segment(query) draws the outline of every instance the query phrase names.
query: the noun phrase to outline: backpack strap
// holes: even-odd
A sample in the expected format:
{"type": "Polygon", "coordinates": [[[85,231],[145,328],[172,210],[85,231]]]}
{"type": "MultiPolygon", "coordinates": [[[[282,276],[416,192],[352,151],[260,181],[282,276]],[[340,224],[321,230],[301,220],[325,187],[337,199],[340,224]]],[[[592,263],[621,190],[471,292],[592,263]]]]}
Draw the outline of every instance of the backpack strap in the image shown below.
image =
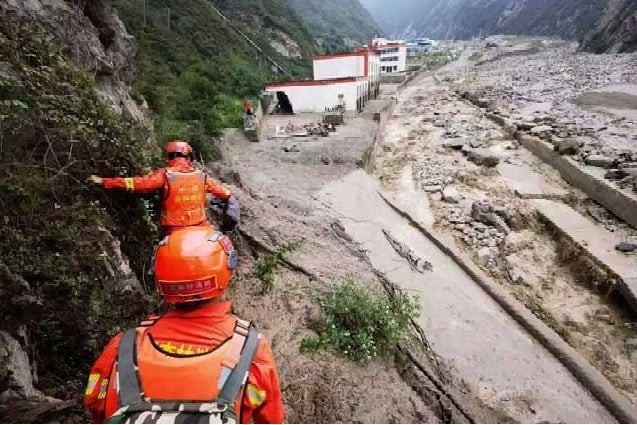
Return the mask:
{"type": "Polygon", "coordinates": [[[136,353],[137,329],[130,329],[125,332],[120,341],[118,353],[118,361],[117,366],[118,376],[119,402],[120,406],[127,406],[135,403],[139,403],[143,402],[143,394],[138,375],[138,368],[136,364],[136,353]]]}
{"type": "MultiPolygon", "coordinates": [[[[260,336],[257,330],[248,322],[248,330],[245,327],[246,322],[238,320],[235,330],[235,335],[233,335],[233,341],[236,335],[241,335],[245,341],[239,355],[237,356],[238,360],[224,382],[217,400],[218,405],[232,406],[236,400],[242,387],[247,380],[249,370],[258,346],[260,336]]],[[[224,369],[230,366],[228,364],[224,364],[224,369]]],[[[227,375],[222,372],[222,376],[227,375]]]]}

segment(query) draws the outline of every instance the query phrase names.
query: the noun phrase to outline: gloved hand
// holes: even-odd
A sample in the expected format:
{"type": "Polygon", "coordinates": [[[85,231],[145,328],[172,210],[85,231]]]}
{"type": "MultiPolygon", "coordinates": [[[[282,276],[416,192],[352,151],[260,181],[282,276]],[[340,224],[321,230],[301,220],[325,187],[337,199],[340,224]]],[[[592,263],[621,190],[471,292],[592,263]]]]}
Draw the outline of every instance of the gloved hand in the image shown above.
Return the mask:
{"type": "Polygon", "coordinates": [[[103,185],[103,178],[100,177],[95,175],[91,175],[87,180],[87,182],[97,185],[103,185]]]}
{"type": "Polygon", "coordinates": [[[232,231],[240,222],[240,207],[237,199],[231,196],[225,204],[223,211],[222,218],[221,231],[224,232],[232,231]]]}

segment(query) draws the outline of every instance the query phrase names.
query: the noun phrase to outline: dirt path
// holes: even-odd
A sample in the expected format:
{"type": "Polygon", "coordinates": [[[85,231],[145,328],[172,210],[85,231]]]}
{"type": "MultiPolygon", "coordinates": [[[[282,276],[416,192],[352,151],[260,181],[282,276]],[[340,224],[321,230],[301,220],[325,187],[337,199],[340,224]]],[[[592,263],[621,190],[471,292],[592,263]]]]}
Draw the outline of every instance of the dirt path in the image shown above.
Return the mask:
{"type": "Polygon", "coordinates": [[[374,138],[358,138],[374,128],[376,124],[371,120],[366,124],[356,120],[343,134],[353,143],[344,146],[338,138],[297,142],[298,152],[286,152],[283,148],[291,145],[290,141],[270,141],[258,144],[250,143],[239,134],[228,134],[224,149],[225,166],[217,170],[226,180],[235,182],[234,192],[242,202],[242,231],[233,237],[239,246],[241,254],[240,268],[230,291],[237,312],[256,321],[257,325],[271,340],[280,373],[288,423],[327,423],[352,422],[375,423],[420,423],[481,421],[494,422],[507,418],[480,403],[463,384],[447,374],[443,364],[416,336],[402,354],[386,359],[379,359],[364,367],[338,355],[324,352],[303,355],[299,350],[303,337],[313,334],[312,324],[318,317],[317,296],[324,291],[332,279],[354,276],[361,282],[373,281],[377,276],[368,261],[344,230],[339,213],[326,207],[315,194],[327,183],[352,171],[374,138]],[[263,248],[274,249],[294,240],[304,240],[302,248],[286,257],[293,266],[283,267],[272,288],[266,291],[254,272],[257,259],[267,253],[263,248]],[[462,408],[454,406],[449,394],[462,400],[462,408]],[[335,158],[348,158],[341,161],[331,161],[335,158]]]}

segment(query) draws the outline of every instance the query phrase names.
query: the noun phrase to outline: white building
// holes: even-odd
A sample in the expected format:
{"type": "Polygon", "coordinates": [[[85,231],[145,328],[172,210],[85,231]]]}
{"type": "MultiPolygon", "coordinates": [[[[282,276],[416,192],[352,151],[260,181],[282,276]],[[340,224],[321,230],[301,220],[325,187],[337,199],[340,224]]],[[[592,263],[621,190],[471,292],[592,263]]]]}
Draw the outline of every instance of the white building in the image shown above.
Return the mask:
{"type": "Polygon", "coordinates": [[[313,57],[313,66],[314,80],[271,83],[266,85],[266,92],[278,92],[278,97],[284,93],[292,107],[293,112],[323,112],[327,109],[332,108],[344,103],[346,111],[361,111],[369,100],[377,97],[379,91],[381,67],[380,56],[374,52],[367,49],[363,49],[351,52],[313,57]]]}
{"type": "Polygon", "coordinates": [[[272,83],[266,85],[266,91],[271,92],[282,92],[288,98],[294,113],[311,112],[320,113],[325,112],[326,108],[333,108],[340,104],[344,103],[346,111],[355,111],[360,109],[361,105],[361,100],[366,92],[368,83],[366,77],[347,77],[338,79],[326,80],[315,80],[272,83]]]}
{"type": "Polygon", "coordinates": [[[372,40],[371,49],[380,55],[381,67],[381,73],[390,73],[405,72],[407,65],[407,44],[401,40],[397,41],[384,39],[385,38],[376,38],[372,40]]]}

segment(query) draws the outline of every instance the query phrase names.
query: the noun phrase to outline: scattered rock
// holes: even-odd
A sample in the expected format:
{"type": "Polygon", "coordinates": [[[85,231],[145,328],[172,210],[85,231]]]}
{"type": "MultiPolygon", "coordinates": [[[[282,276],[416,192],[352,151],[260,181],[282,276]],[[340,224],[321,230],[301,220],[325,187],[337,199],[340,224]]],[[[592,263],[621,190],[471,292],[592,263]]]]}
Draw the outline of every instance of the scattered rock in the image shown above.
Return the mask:
{"type": "Polygon", "coordinates": [[[472,151],[473,150],[469,144],[466,144],[462,146],[461,151],[463,154],[468,156],[472,151]]]}
{"type": "Polygon", "coordinates": [[[451,186],[446,186],[448,187],[445,187],[442,193],[442,197],[445,202],[457,204],[458,203],[464,198],[461,194],[456,188],[451,186]]]}
{"type": "Polygon", "coordinates": [[[477,149],[469,152],[468,157],[469,160],[477,165],[488,167],[494,167],[498,165],[501,159],[496,155],[488,150],[477,149]]]}
{"type": "Polygon", "coordinates": [[[512,283],[521,285],[525,283],[524,276],[520,269],[517,268],[513,266],[507,262],[507,265],[505,266],[506,276],[508,280],[512,283]]]}
{"type": "Polygon", "coordinates": [[[530,129],[531,133],[535,135],[542,134],[548,132],[552,130],[552,127],[547,125],[539,125],[541,126],[536,126],[530,129]]]}
{"type": "Polygon", "coordinates": [[[554,146],[554,150],[562,155],[576,155],[579,149],[579,144],[576,140],[572,139],[566,139],[564,140],[560,140],[555,142],[554,146]]]}
{"type": "Polygon", "coordinates": [[[487,225],[495,227],[505,235],[510,233],[511,231],[504,219],[494,212],[493,206],[487,201],[478,200],[473,203],[471,216],[479,222],[487,225]]]}
{"type": "Polygon", "coordinates": [[[437,119],[439,120],[435,120],[433,126],[434,124],[434,127],[442,128],[446,126],[445,122],[443,120],[437,119]]]}
{"type": "Polygon", "coordinates": [[[629,253],[637,251],[637,244],[633,243],[626,242],[622,242],[616,246],[616,250],[621,251],[619,252],[629,253]]]}
{"type": "Polygon", "coordinates": [[[476,139],[472,139],[470,142],[470,146],[473,148],[478,148],[484,145],[484,142],[480,140],[476,139]]]}
{"type": "Polygon", "coordinates": [[[430,193],[439,192],[442,190],[442,186],[438,185],[432,185],[430,186],[424,186],[423,189],[425,192],[430,193]]]}
{"type": "Polygon", "coordinates": [[[637,351],[637,338],[631,338],[624,341],[625,348],[630,351],[637,351]]]}
{"type": "Polygon", "coordinates": [[[532,122],[523,122],[517,124],[518,129],[523,130],[531,130],[531,129],[536,127],[536,123],[532,122]]]}
{"type": "Polygon", "coordinates": [[[521,232],[512,232],[507,235],[504,240],[504,253],[509,254],[519,252],[528,248],[531,248],[533,244],[531,239],[532,235],[531,231],[526,230],[521,232]]]}
{"type": "Polygon", "coordinates": [[[609,157],[601,155],[590,155],[585,159],[585,163],[588,165],[603,168],[612,168],[616,162],[614,158],[609,157]]]}
{"type": "Polygon", "coordinates": [[[445,148],[457,150],[461,150],[462,148],[465,144],[465,140],[461,139],[457,139],[443,143],[443,147],[445,148]]]}
{"type": "Polygon", "coordinates": [[[614,169],[607,171],[603,177],[609,180],[620,180],[628,176],[628,174],[625,170],[619,169],[614,169]]]}
{"type": "Polygon", "coordinates": [[[495,247],[484,247],[479,250],[477,254],[478,254],[479,263],[484,267],[488,268],[497,266],[497,259],[499,255],[499,250],[495,247]]]}
{"type": "Polygon", "coordinates": [[[283,150],[286,152],[300,152],[300,149],[295,144],[288,147],[288,146],[283,147],[283,150]]]}

